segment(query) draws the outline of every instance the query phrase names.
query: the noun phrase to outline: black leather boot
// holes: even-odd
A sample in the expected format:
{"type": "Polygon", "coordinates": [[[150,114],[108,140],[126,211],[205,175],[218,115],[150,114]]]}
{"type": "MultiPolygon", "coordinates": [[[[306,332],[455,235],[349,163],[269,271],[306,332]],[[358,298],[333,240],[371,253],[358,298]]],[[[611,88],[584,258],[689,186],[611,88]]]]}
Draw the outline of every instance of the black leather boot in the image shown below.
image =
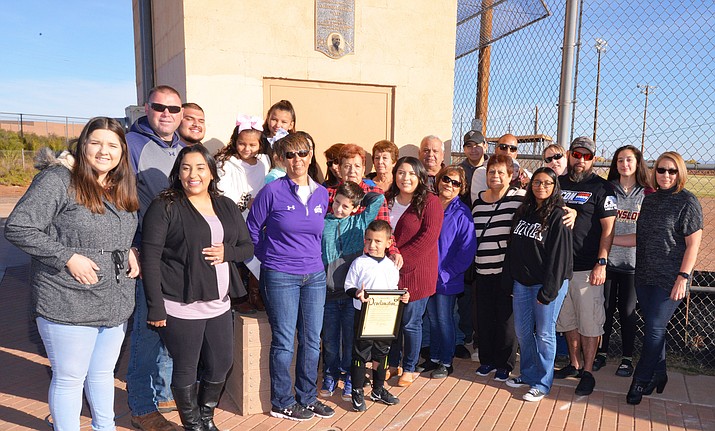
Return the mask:
{"type": "Polygon", "coordinates": [[[655,389],[657,393],[662,393],[668,381],[668,375],[664,372],[654,374],[651,380],[644,389],[643,392],[644,395],[651,395],[654,389],[655,389]]]}
{"type": "Polygon", "coordinates": [[[197,400],[197,384],[195,383],[185,387],[171,387],[182,424],[185,430],[190,431],[204,431],[206,430],[201,421],[199,407],[197,400]]]}
{"type": "Polygon", "coordinates": [[[642,400],[644,394],[644,390],[649,382],[639,381],[634,378],[627,394],[626,399],[627,403],[633,405],[638,405],[642,400]]]}
{"type": "Polygon", "coordinates": [[[222,389],[223,389],[225,382],[210,382],[203,380],[200,381],[198,395],[198,402],[200,413],[200,418],[204,428],[207,431],[219,431],[213,421],[214,411],[219,401],[222,389]]]}

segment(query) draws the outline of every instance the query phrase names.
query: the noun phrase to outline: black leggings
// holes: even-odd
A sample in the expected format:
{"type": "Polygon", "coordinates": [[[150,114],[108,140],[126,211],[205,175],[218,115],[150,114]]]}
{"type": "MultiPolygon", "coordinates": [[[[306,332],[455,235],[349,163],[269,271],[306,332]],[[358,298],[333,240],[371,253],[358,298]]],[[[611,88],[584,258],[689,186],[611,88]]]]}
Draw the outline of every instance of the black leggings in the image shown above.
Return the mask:
{"type": "Polygon", "coordinates": [[[515,367],[517,347],[517,340],[514,326],[512,294],[510,289],[502,285],[502,274],[488,275],[477,274],[476,279],[475,299],[477,309],[476,324],[479,343],[479,360],[482,365],[490,365],[512,371],[515,367]]]}
{"type": "Polygon", "coordinates": [[[607,354],[609,345],[609,341],[612,329],[616,307],[618,308],[621,327],[622,345],[622,356],[627,357],[632,357],[636,335],[637,317],[635,312],[637,300],[634,281],[634,274],[614,271],[607,268],[604,290],[606,313],[606,319],[604,323],[604,332],[599,353],[607,354]]]}
{"type": "Polygon", "coordinates": [[[233,325],[231,312],[228,311],[220,316],[208,319],[189,320],[168,316],[166,326],[159,328],[160,337],[165,344],[173,360],[172,387],[186,387],[196,382],[198,365],[200,360],[202,365],[202,379],[211,382],[224,382],[232,365],[233,359],[233,325]]]}

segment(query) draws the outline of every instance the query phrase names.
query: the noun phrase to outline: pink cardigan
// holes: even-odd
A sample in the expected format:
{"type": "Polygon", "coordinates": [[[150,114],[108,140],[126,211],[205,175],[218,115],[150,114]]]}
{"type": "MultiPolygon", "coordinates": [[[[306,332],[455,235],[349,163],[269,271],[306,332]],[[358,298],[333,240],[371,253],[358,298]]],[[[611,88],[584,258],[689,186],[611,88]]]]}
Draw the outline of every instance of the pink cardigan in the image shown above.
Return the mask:
{"type": "Polygon", "coordinates": [[[400,218],[394,230],[394,234],[398,248],[403,257],[404,264],[400,272],[399,288],[408,290],[410,294],[410,302],[428,297],[435,293],[438,274],[438,243],[444,216],[444,212],[438,198],[434,194],[429,193],[422,215],[418,217],[414,208],[410,206],[400,218]]]}

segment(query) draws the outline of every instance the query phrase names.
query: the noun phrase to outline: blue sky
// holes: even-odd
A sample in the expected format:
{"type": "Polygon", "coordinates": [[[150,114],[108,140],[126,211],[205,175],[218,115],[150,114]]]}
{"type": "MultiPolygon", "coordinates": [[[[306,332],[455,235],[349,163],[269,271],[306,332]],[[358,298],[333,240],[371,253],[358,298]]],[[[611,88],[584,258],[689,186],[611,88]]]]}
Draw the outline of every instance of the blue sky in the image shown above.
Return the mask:
{"type": "Polygon", "coordinates": [[[52,115],[87,117],[99,115],[124,117],[124,107],[136,103],[136,95],[132,8],[130,0],[97,1],[93,0],[71,0],[53,1],[24,0],[4,2],[0,19],[4,54],[0,70],[0,111],[52,115]]]}

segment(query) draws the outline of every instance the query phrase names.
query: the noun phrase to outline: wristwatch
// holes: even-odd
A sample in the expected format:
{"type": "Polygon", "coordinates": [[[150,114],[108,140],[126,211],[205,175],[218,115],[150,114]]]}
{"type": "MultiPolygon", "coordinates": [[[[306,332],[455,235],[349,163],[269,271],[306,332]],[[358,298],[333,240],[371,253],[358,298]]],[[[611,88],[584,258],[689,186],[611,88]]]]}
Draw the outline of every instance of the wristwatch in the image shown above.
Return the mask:
{"type": "Polygon", "coordinates": [[[684,278],[685,280],[689,280],[691,275],[685,272],[678,272],[678,276],[680,276],[684,278]]]}
{"type": "Polygon", "coordinates": [[[599,258],[597,262],[597,264],[602,265],[607,265],[607,259],[605,258],[599,258]]]}

